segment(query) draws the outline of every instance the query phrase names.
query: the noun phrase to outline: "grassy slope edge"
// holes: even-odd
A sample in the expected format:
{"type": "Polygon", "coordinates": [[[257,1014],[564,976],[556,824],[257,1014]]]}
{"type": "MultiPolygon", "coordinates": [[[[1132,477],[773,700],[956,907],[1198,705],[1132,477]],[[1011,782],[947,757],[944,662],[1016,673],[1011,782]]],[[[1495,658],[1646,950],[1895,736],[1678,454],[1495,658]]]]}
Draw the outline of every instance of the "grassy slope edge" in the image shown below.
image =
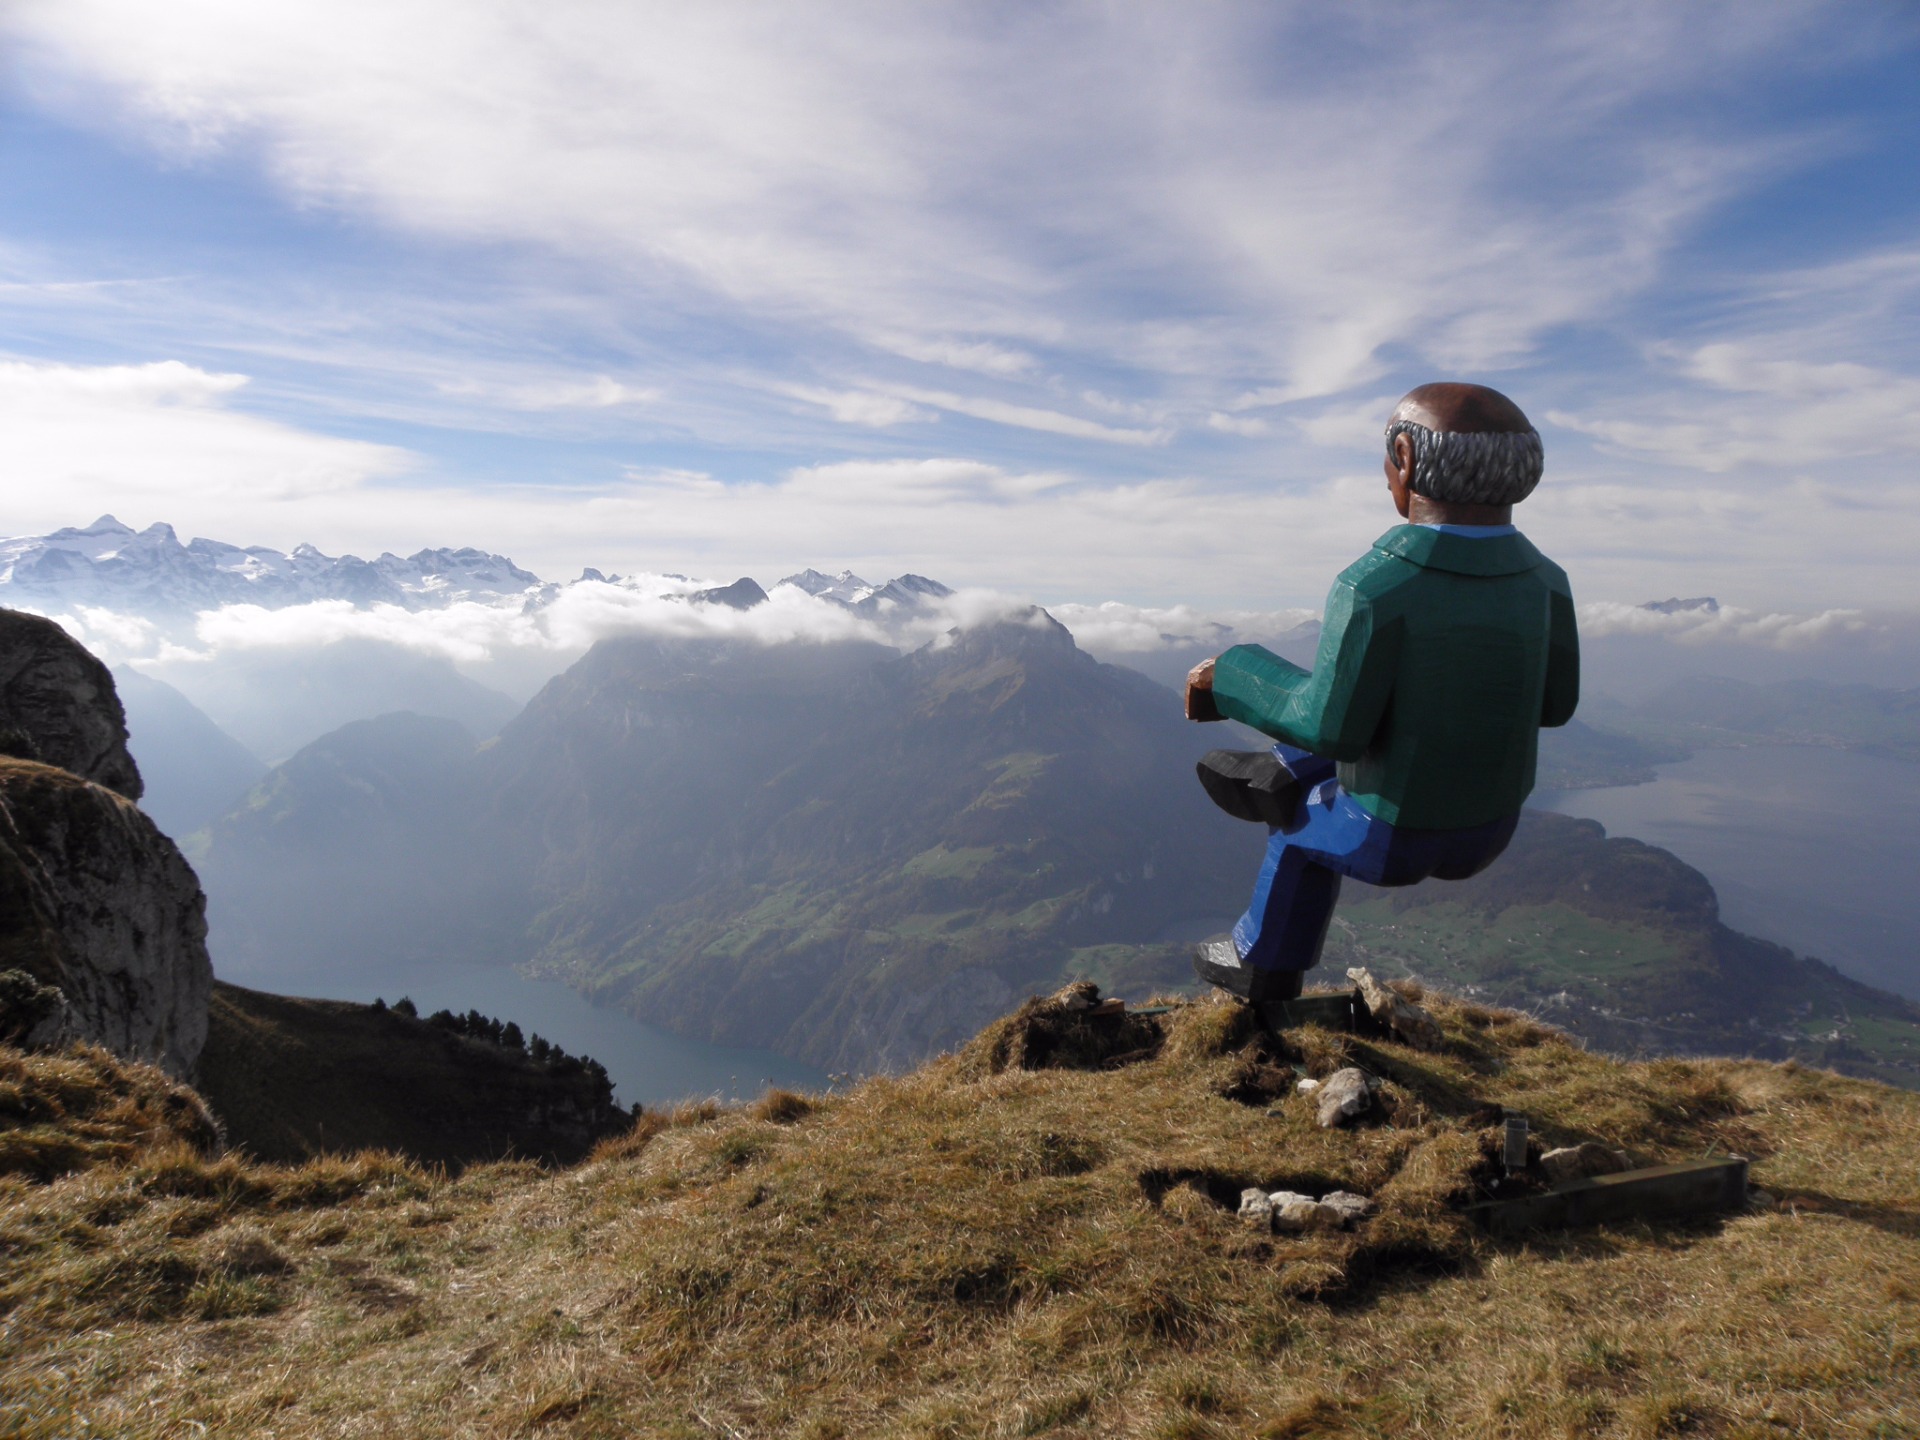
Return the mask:
{"type": "Polygon", "coordinates": [[[1189,1004],[1125,1039],[1133,1062],[1100,1069],[1045,1068],[1031,1007],[909,1076],[872,1079],[845,1093],[654,1116],[571,1171],[476,1165],[456,1179],[373,1154],[280,1168],[209,1154],[194,1111],[159,1074],[87,1051],[45,1058],[0,1051],[0,1137],[90,1127],[96,1149],[0,1183],[0,1429],[14,1435],[692,1435],[1565,1436],[1891,1436],[1914,1433],[1920,1399],[1920,1096],[1787,1063],[1606,1060],[1519,1016],[1432,998],[1449,1040],[1442,1056],[1305,1029],[1278,1054],[1226,1003],[1189,1004]],[[1496,1242],[1469,1231],[1454,1209],[1484,1169],[1489,1105],[1523,1109],[1550,1141],[1594,1137],[1650,1161],[1737,1150],[1776,1199],[1734,1216],[1496,1242]],[[1358,1233],[1291,1239],[1254,1234],[1224,1206],[1243,1183],[1364,1190],[1381,1209],[1358,1233]],[[1320,1132],[1291,1080],[1350,1060],[1386,1078],[1381,1120],[1355,1131],[1320,1132]]]}
{"type": "Polygon", "coordinates": [[[229,1142],[260,1159],[294,1162],[315,1154],[377,1148],[448,1166],[514,1157],[566,1164],[581,1159],[598,1140],[625,1130],[630,1117],[614,1106],[606,1073],[570,1056],[557,1064],[535,1061],[525,1050],[462,1037],[396,1011],[357,1003],[280,996],[215,981],[208,1040],[199,1062],[199,1088],[224,1127],[229,1142]]]}

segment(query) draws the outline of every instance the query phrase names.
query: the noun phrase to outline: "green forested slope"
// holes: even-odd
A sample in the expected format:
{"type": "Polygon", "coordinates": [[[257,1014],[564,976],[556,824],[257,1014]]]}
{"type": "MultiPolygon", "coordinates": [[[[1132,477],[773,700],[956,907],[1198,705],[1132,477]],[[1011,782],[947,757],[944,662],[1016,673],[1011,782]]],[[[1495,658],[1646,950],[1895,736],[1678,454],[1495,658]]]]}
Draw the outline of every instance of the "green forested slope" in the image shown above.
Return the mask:
{"type": "MultiPolygon", "coordinates": [[[[1187,725],[1171,691],[1079,652],[1066,632],[1039,613],[899,657],[869,644],[757,646],[635,638],[606,641],[551,685],[496,739],[478,747],[450,723],[396,715],[339,730],[273,773],[243,808],[214,827],[200,862],[212,898],[217,941],[321,963],[415,956],[528,963],[610,1005],[699,1038],[771,1047],[837,1070],[903,1066],[953,1044],[1025,995],[1082,974],[1128,994],[1191,984],[1186,942],[1224,926],[1245,902],[1265,836],[1214,811],[1191,776],[1204,747],[1250,743],[1228,727],[1187,725]]],[[[1356,959],[1536,1009],[1596,1044],[1624,1050],[1795,1055],[1912,1083],[1914,1007],[1719,925],[1710,885],[1671,855],[1558,816],[1536,815],[1495,868],[1472,882],[1389,893],[1349,886],[1323,976],[1356,959]]],[[[1582,728],[1544,751],[1544,780],[1603,779],[1666,752],[1582,728]]]]}

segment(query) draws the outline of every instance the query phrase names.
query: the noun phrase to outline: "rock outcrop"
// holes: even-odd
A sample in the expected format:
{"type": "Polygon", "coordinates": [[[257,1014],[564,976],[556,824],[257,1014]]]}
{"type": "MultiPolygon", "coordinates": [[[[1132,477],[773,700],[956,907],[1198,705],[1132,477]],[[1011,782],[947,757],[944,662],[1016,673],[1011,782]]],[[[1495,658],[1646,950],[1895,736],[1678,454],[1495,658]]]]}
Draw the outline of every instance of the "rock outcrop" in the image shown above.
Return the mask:
{"type": "Polygon", "coordinates": [[[190,1075],[205,1040],[213,971],[206,947],[205,899],[196,875],[174,844],[125,796],[52,765],[0,757],[0,970],[19,970],[64,992],[80,1035],[125,1056],[153,1062],[178,1078],[190,1075]]]}
{"type": "Polygon", "coordinates": [[[1347,969],[1347,976],[1354,983],[1373,1018],[1391,1031],[1396,1038],[1417,1049],[1435,1052],[1444,1048],[1444,1035],[1436,1021],[1420,1006],[1383,985],[1364,966],[1347,969]]]}
{"type": "MultiPolygon", "coordinates": [[[[125,1057],[153,1061],[177,1077],[189,1075],[205,1040],[212,973],[206,946],[205,900],[197,878],[174,844],[134,805],[144,788],[128,744],[124,712],[107,667],[48,619],[0,609],[0,971],[17,971],[66,997],[58,1034],[97,1042],[125,1057]]],[[[35,1020],[22,1038],[38,1038],[45,1024],[35,1020]]]]}
{"type": "Polygon", "coordinates": [[[125,715],[107,667],[50,619],[0,608],[0,753],[57,767],[137,801],[143,793],[142,780],[128,748],[125,715]]]}

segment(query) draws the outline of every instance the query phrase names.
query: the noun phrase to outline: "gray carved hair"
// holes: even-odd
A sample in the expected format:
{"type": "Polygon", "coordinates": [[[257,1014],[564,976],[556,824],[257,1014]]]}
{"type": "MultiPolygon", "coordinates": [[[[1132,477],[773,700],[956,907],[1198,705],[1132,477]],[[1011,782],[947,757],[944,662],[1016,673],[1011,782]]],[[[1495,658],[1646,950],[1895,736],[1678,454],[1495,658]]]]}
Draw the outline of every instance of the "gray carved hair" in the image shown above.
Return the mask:
{"type": "Polygon", "coordinates": [[[1397,436],[1407,435],[1413,450],[1412,491],[1437,501],[1457,504],[1508,505],[1523,501],[1539,483],[1543,470],[1543,448],[1537,430],[1491,433],[1436,431],[1409,420],[1388,427],[1385,444],[1391,457],[1397,436]]]}

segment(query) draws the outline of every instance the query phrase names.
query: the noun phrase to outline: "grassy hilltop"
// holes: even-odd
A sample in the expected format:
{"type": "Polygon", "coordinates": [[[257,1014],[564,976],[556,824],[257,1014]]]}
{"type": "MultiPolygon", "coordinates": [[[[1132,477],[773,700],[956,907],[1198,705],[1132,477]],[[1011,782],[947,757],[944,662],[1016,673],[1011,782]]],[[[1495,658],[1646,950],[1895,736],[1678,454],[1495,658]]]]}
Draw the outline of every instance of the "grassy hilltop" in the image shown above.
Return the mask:
{"type": "Polygon", "coordinates": [[[1709,1060],[1612,1062],[1518,1015],[1429,997],[1448,1039],[1438,1056],[1308,1028],[1276,1048],[1229,1002],[1201,1002],[1099,1029],[1033,1004],[919,1070],[836,1094],[655,1114],[572,1169],[480,1164],[453,1178],[376,1152],[278,1167],[215,1154],[207,1115],[194,1094],[91,1049],[42,1058],[0,1053],[0,1431],[12,1435],[1306,1436],[1908,1436],[1920,1429],[1920,1095],[1781,1063],[1709,1060]],[[1741,1215],[1494,1241],[1474,1232],[1457,1211],[1491,1173],[1492,1127],[1503,1106],[1525,1113],[1549,1144],[1593,1138],[1650,1162],[1734,1151],[1751,1157],[1762,1196],[1741,1215]],[[1369,1194],[1379,1211],[1355,1231],[1292,1238],[1254,1232],[1230,1208],[1244,1184],[1369,1194]],[[1356,1062],[1384,1080],[1377,1119],[1355,1130],[1320,1131],[1294,1079],[1356,1062]]]}
{"type": "Polygon", "coordinates": [[[215,981],[207,1043],[198,1063],[198,1088],[219,1118],[229,1142],[262,1159],[293,1162],[326,1152],[384,1148],[455,1169],[472,1161],[519,1157],[551,1162],[579,1161],[600,1139],[626,1130],[630,1116],[613,1103],[611,1081],[597,1061],[558,1053],[536,1040],[540,1055],[529,1054],[516,1025],[508,1042],[462,1033],[450,1013],[423,1020],[386,1007],[273,995],[215,981]]]}

